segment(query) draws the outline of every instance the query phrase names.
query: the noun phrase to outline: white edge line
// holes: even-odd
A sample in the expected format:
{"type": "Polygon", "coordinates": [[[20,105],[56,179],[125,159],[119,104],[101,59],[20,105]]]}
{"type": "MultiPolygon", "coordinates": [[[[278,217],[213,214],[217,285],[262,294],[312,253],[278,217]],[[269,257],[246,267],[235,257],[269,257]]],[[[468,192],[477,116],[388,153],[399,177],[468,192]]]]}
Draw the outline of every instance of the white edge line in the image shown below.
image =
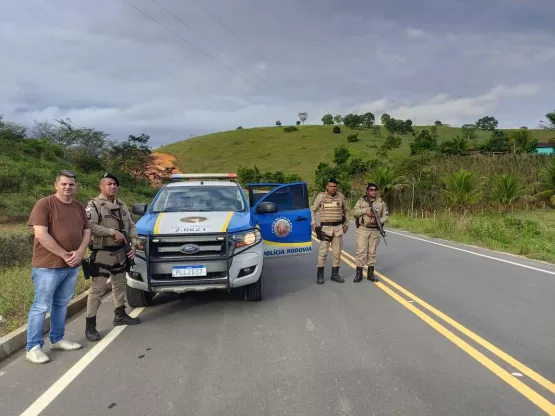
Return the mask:
{"type": "Polygon", "coordinates": [[[517,266],[549,274],[555,275],[555,272],[531,266],[507,260],[464,249],[440,243],[417,237],[389,230],[386,232],[393,234],[417,240],[455,250],[494,260],[517,266]]]}
{"type": "MultiPolygon", "coordinates": [[[[119,334],[128,326],[122,325],[114,328],[75,364],[30,406],[19,416],[34,416],[38,415],[74,380],[110,343],[114,341],[119,334]]],[[[144,307],[133,309],[130,315],[132,317],[137,317],[144,309],[144,307]]]]}

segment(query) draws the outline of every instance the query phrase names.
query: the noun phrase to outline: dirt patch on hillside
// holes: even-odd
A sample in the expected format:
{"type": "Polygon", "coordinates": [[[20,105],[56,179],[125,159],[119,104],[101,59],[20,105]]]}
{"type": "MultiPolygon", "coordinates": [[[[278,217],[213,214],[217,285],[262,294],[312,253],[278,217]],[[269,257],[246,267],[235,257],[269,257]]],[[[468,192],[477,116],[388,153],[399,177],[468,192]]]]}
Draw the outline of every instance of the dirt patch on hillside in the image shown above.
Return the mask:
{"type": "Polygon", "coordinates": [[[157,164],[156,162],[157,167],[162,169],[170,167],[175,167],[174,173],[182,173],[177,166],[173,165],[176,159],[174,156],[167,154],[158,152],[154,152],[151,154],[157,158],[157,164]]]}
{"type": "MultiPolygon", "coordinates": [[[[156,158],[155,161],[156,168],[159,172],[165,169],[174,168],[173,173],[183,173],[174,163],[176,159],[174,156],[168,154],[157,152],[153,152],[152,155],[156,158]]],[[[152,180],[151,182],[153,186],[158,186],[159,184],[157,180],[152,180]]]]}

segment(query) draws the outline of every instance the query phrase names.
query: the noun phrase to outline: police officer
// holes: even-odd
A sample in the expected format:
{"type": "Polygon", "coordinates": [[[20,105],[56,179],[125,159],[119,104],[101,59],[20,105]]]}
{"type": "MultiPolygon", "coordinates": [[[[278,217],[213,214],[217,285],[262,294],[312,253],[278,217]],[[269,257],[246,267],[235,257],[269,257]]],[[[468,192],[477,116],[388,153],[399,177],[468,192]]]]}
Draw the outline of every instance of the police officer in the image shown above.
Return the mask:
{"type": "Polygon", "coordinates": [[[331,177],[328,181],[325,192],[320,192],[315,198],[311,207],[312,221],[312,230],[316,232],[316,212],[320,211],[321,241],[318,256],[317,283],[324,284],[324,270],[330,244],[331,243],[333,258],[331,280],[342,284],[345,280],[339,276],[339,268],[341,257],[341,253],[343,246],[343,234],[347,232],[349,223],[347,213],[347,204],[343,195],[337,191],[337,180],[331,177]]]}
{"type": "Polygon", "coordinates": [[[137,239],[136,226],[125,203],[116,198],[119,186],[119,182],[113,174],[105,173],[101,179],[99,185],[100,195],[90,200],[86,206],[87,217],[90,225],[92,235],[91,240],[90,272],[92,283],[88,296],[85,335],[89,341],[96,341],[101,338],[96,329],[96,315],[101,302],[107,280],[111,276],[112,291],[115,308],[114,326],[121,325],[134,325],[140,322],[140,318],[132,318],[125,312],[126,278],[126,271],[135,254],[137,239]]]}
{"type": "Polygon", "coordinates": [[[362,273],[364,264],[368,265],[367,279],[374,282],[378,281],[374,273],[376,250],[380,241],[380,233],[374,217],[370,208],[373,207],[382,226],[388,221],[388,212],[386,204],[377,194],[378,188],[376,184],[368,182],[366,190],[366,195],[360,198],[354,206],[353,212],[357,229],[356,232],[356,273],[354,282],[360,282],[363,277],[362,273]]]}

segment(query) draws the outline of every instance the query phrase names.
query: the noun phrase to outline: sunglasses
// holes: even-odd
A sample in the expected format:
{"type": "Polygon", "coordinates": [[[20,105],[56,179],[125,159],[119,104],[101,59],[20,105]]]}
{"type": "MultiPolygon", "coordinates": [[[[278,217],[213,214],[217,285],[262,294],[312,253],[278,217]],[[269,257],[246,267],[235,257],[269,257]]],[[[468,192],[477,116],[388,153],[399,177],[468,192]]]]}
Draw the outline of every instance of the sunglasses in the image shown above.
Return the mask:
{"type": "Polygon", "coordinates": [[[369,191],[377,191],[377,188],[369,188],[369,191]]]}

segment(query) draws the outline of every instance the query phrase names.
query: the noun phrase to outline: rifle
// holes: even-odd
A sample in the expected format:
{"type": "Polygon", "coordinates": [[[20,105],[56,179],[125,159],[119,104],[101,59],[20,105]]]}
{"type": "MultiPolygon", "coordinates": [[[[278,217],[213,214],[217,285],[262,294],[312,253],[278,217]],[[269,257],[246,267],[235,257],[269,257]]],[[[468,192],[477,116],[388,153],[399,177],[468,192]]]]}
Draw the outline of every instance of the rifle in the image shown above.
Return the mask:
{"type": "MultiPolygon", "coordinates": [[[[118,221],[119,227],[118,231],[123,234],[125,239],[125,243],[122,248],[127,255],[132,249],[130,242],[131,240],[128,234],[125,230],[124,225],[121,214],[121,208],[116,209],[112,209],[110,210],[112,214],[118,221]],[[117,211],[118,215],[115,215],[117,211]]],[[[127,257],[127,263],[128,269],[135,265],[134,259],[127,257]]],[[[114,253],[121,252],[121,249],[114,252],[114,253]]]]}
{"type": "Polygon", "coordinates": [[[370,204],[370,209],[376,222],[376,224],[380,233],[383,238],[386,245],[387,245],[387,242],[385,238],[386,234],[382,224],[380,221],[380,220],[374,207],[370,204]]]}

